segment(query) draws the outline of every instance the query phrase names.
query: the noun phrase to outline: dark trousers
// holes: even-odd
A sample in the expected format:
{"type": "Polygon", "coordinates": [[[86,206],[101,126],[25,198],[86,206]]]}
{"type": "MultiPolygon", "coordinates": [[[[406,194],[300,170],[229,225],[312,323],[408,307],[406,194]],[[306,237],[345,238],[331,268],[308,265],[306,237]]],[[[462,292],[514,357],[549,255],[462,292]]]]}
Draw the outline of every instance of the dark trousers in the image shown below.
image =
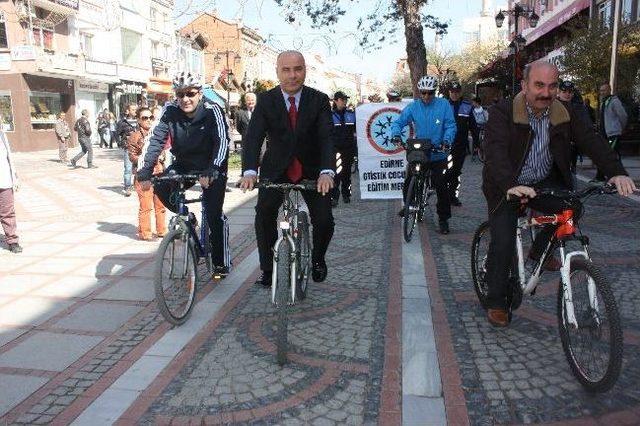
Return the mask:
{"type": "Polygon", "coordinates": [[[92,164],[93,157],[93,153],[92,144],[90,139],[79,139],[79,144],[81,148],[81,152],[80,152],[71,160],[75,163],[81,159],[86,153],[87,156],[87,165],[90,167],[92,164]]]}
{"type": "MultiPolygon", "coordinates": [[[[438,216],[440,220],[448,220],[451,216],[451,206],[446,176],[447,164],[446,160],[431,162],[428,166],[431,171],[431,182],[436,191],[437,199],[436,208],[438,216]]],[[[408,187],[411,177],[408,168],[406,171],[406,176],[403,187],[403,200],[406,200],[408,187]]]]}
{"type": "MultiPolygon", "coordinates": [[[[231,262],[229,246],[229,229],[227,219],[223,212],[223,207],[225,195],[226,182],[226,178],[221,177],[216,180],[206,189],[202,190],[203,203],[210,232],[211,254],[213,264],[217,266],[230,266],[231,262]]],[[[175,193],[179,186],[174,182],[162,182],[154,185],[154,192],[166,207],[172,212],[177,213],[178,206],[175,202],[175,193]]],[[[164,174],[171,170],[175,169],[177,173],[185,173],[185,171],[171,165],[164,174]]]]}
{"type": "Polygon", "coordinates": [[[457,198],[459,193],[461,182],[460,176],[461,176],[463,166],[467,152],[467,146],[457,142],[452,148],[451,152],[452,160],[452,164],[446,173],[449,190],[449,195],[451,199],[457,198]]]}
{"type": "MultiPolygon", "coordinates": [[[[607,138],[610,147],[617,153],[618,159],[622,158],[620,152],[619,147],[619,139],[620,135],[615,135],[607,138]]],[[[612,177],[613,176],[605,176],[604,172],[599,168],[598,167],[597,172],[595,179],[598,180],[603,181],[612,177]]]]}
{"type": "MultiPolygon", "coordinates": [[[[255,228],[260,261],[260,267],[262,271],[272,271],[273,255],[273,247],[278,237],[277,217],[279,209],[283,202],[283,193],[273,189],[259,189],[258,199],[256,207],[255,228]]],[[[323,261],[334,231],[334,222],[331,205],[331,198],[328,194],[324,196],[315,191],[303,191],[302,195],[309,209],[311,222],[313,229],[313,237],[312,262],[323,261]]]]}
{"type": "Polygon", "coordinates": [[[332,197],[335,199],[339,198],[340,193],[342,193],[343,197],[351,197],[351,170],[355,154],[355,150],[353,146],[343,147],[336,147],[336,176],[334,189],[332,191],[332,197]]]}
{"type": "MultiPolygon", "coordinates": [[[[519,203],[503,201],[495,211],[489,216],[490,232],[491,238],[489,248],[487,263],[488,307],[496,309],[505,309],[508,286],[509,269],[516,259],[516,231],[519,207],[519,203]]],[[[551,196],[538,196],[528,201],[528,207],[545,214],[551,214],[558,213],[566,209],[573,209],[576,219],[580,216],[581,209],[580,205],[570,205],[567,201],[551,196]]],[[[558,226],[547,226],[543,228],[536,228],[539,230],[533,243],[530,252],[532,257],[539,259],[558,226]]],[[[548,180],[537,186],[545,188],[554,187],[561,188],[558,184],[551,185],[548,180]]]]}

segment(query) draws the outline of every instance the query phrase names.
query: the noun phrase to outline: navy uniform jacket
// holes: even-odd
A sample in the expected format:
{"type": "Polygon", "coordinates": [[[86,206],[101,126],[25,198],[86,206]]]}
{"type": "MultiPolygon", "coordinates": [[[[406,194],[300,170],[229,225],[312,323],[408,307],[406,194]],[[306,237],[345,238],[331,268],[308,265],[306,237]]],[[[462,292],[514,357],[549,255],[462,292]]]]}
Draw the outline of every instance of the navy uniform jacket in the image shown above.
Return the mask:
{"type": "Polygon", "coordinates": [[[472,103],[465,99],[461,99],[456,102],[450,101],[456,121],[457,129],[454,146],[459,145],[466,147],[468,143],[468,132],[476,127],[475,119],[473,115],[473,107],[472,103]]]}
{"type": "Polygon", "coordinates": [[[356,117],[355,112],[347,109],[340,111],[334,109],[332,113],[333,123],[332,140],[336,148],[344,148],[353,147],[355,144],[356,117]]]}
{"type": "Polygon", "coordinates": [[[197,107],[193,118],[189,118],[179,107],[176,103],[172,103],[167,106],[157,126],[154,128],[143,164],[137,174],[140,181],[150,180],[154,166],[168,139],[171,139],[171,153],[175,156],[174,166],[185,172],[218,170],[222,173],[226,173],[227,169],[229,138],[227,124],[223,110],[216,104],[203,96],[197,107]]]}

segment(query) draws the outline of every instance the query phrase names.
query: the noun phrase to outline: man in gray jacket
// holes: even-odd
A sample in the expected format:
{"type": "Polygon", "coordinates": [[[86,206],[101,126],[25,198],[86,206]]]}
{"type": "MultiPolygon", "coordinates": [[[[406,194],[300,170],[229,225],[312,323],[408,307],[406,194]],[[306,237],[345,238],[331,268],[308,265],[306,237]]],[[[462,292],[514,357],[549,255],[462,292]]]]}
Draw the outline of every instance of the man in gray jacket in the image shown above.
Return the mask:
{"type": "MultiPolygon", "coordinates": [[[[607,82],[599,87],[600,100],[599,121],[599,126],[601,134],[607,139],[611,148],[615,150],[620,158],[619,145],[618,140],[627,124],[628,116],[619,98],[611,93],[611,87],[607,82]]],[[[598,170],[594,181],[605,181],[605,176],[600,168],[598,170]]]]}

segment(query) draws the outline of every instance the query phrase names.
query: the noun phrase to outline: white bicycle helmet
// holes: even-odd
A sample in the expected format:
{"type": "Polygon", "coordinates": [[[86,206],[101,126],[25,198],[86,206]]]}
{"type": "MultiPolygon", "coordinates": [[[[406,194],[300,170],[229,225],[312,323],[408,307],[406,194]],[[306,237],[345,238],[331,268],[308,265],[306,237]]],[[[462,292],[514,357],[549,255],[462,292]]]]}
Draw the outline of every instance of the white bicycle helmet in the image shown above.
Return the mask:
{"type": "Polygon", "coordinates": [[[190,88],[194,88],[201,89],[202,87],[201,79],[200,75],[196,74],[192,74],[191,72],[179,71],[174,77],[172,83],[174,91],[175,90],[190,88]]]}
{"type": "Polygon", "coordinates": [[[433,91],[437,89],[438,85],[438,81],[436,77],[431,75],[427,75],[422,77],[421,77],[417,84],[417,87],[419,91],[433,91]]]}

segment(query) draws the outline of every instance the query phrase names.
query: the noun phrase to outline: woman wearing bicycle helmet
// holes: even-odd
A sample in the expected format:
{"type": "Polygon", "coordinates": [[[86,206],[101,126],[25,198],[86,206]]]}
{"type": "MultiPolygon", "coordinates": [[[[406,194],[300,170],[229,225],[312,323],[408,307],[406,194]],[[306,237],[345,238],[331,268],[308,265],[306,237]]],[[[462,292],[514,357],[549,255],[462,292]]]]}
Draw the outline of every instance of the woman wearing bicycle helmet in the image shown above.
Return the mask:
{"type": "MultiPolygon", "coordinates": [[[[229,138],[225,114],[221,107],[202,95],[201,79],[199,75],[183,71],[176,74],[173,81],[176,100],[167,105],[163,115],[153,131],[143,164],[139,164],[138,179],[143,187],[150,187],[150,180],[154,166],[169,138],[171,142],[171,152],[174,157],[174,162],[164,173],[174,170],[178,175],[198,171],[203,173],[200,181],[203,191],[203,204],[206,210],[210,233],[214,276],[225,276],[230,270],[230,256],[228,244],[228,228],[227,219],[222,210],[225,196],[229,138]]],[[[171,183],[165,182],[155,186],[154,191],[169,210],[176,213],[177,207],[171,196],[173,190],[171,183]]]]}

